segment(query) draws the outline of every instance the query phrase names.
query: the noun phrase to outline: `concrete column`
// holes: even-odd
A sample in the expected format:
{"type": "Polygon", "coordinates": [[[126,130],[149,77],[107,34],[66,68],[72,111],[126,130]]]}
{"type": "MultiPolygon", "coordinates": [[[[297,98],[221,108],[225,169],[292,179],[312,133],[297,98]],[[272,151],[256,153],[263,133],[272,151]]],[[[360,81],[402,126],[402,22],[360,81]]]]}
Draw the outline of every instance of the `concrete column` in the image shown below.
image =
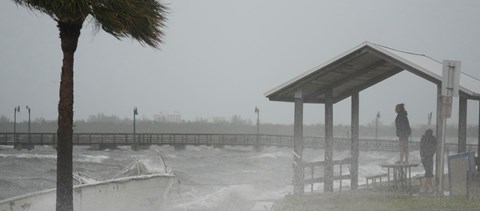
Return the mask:
{"type": "Polygon", "coordinates": [[[466,152],[466,142],[467,122],[467,98],[461,95],[459,97],[459,114],[458,133],[458,152],[466,152]]]}
{"type": "Polygon", "coordinates": [[[303,147],[304,149],[303,142],[303,94],[301,89],[295,93],[294,114],[294,139],[293,160],[294,160],[293,164],[294,176],[293,181],[294,191],[294,195],[304,195],[304,179],[303,156],[303,147]]]}
{"type": "Polygon", "coordinates": [[[326,91],[325,106],[325,149],[324,158],[326,163],[324,171],[324,192],[333,192],[333,154],[333,102],[332,95],[333,90],[326,91]]]}
{"type": "Polygon", "coordinates": [[[358,185],[359,155],[359,94],[360,93],[356,92],[352,94],[351,99],[351,151],[351,155],[352,161],[350,174],[351,176],[351,189],[354,190],[358,189],[358,185]]]}

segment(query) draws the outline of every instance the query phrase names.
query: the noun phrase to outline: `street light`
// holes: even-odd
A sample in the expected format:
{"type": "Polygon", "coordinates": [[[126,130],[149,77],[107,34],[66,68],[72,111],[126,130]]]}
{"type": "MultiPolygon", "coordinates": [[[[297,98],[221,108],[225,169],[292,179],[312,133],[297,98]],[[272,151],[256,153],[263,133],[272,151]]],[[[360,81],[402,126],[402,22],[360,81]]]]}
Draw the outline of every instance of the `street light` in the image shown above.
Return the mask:
{"type": "Polygon", "coordinates": [[[256,122],[257,126],[257,137],[259,134],[259,108],[257,107],[255,107],[255,112],[257,115],[257,124],[256,122]]]}
{"type": "Polygon", "coordinates": [[[257,115],[257,124],[256,122],[257,126],[256,141],[257,145],[256,147],[258,151],[260,149],[259,142],[259,112],[260,112],[258,107],[255,107],[255,112],[257,115]]]}
{"type": "Polygon", "coordinates": [[[16,106],[15,108],[14,106],[14,141],[16,141],[16,113],[19,112],[20,112],[20,106],[16,106]]]}
{"type": "Polygon", "coordinates": [[[375,138],[376,142],[378,139],[378,122],[380,117],[380,113],[378,112],[376,116],[376,123],[375,138]]]}
{"type": "Polygon", "coordinates": [[[29,106],[27,104],[26,108],[28,111],[28,131],[29,135],[31,131],[30,128],[31,128],[30,125],[31,125],[30,122],[31,124],[30,118],[31,110],[29,106]]]}
{"type": "Polygon", "coordinates": [[[134,140],[133,138],[135,149],[136,147],[136,115],[138,115],[137,107],[134,107],[133,114],[133,118],[134,122],[133,123],[133,136],[134,140]]]}

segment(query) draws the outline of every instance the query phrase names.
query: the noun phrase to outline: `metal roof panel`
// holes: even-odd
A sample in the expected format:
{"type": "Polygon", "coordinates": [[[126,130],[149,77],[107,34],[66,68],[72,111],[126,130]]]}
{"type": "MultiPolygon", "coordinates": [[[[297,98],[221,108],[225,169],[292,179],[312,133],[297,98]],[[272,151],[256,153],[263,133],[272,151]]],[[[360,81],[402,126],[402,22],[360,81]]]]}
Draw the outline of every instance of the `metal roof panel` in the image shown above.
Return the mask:
{"type": "MultiPolygon", "coordinates": [[[[440,84],[442,79],[442,63],[423,54],[420,54],[398,50],[369,42],[363,42],[363,43],[324,63],[307,71],[271,90],[265,93],[266,97],[273,101],[294,101],[294,92],[299,88],[304,89],[304,93],[310,98],[304,100],[305,103],[318,103],[324,101],[324,92],[328,89],[333,89],[334,97],[334,101],[337,102],[351,95],[354,89],[360,91],[396,74],[402,70],[406,70],[418,75],[434,83],[440,84]]],[[[460,91],[466,94],[468,98],[480,98],[480,81],[464,74],[461,74],[460,83],[460,91]]]]}

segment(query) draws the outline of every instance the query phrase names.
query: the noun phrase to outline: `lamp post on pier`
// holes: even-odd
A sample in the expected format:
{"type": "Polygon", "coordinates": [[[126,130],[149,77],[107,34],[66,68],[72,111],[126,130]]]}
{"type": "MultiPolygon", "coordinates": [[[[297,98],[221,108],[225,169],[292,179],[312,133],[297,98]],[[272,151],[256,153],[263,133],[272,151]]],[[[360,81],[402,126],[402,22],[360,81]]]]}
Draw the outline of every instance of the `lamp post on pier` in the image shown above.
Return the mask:
{"type": "Polygon", "coordinates": [[[31,118],[29,117],[31,117],[30,113],[31,115],[31,110],[29,106],[27,105],[26,104],[26,108],[28,112],[28,132],[29,142],[31,142],[31,118]]]}
{"type": "Polygon", "coordinates": [[[19,112],[20,112],[20,106],[16,106],[15,108],[14,106],[14,125],[13,129],[14,131],[13,130],[14,134],[14,146],[16,143],[17,138],[16,135],[16,113],[19,112]]]}
{"type": "Polygon", "coordinates": [[[29,117],[31,117],[30,113],[31,115],[31,110],[29,106],[27,105],[26,104],[26,108],[28,111],[28,132],[30,135],[31,129],[30,131],[31,127],[30,128],[31,125],[31,118],[29,117]]]}
{"type": "Polygon", "coordinates": [[[256,144],[255,149],[256,151],[260,151],[263,149],[260,147],[259,126],[260,128],[259,121],[259,114],[260,112],[258,107],[255,107],[255,112],[257,115],[257,119],[256,126],[257,124],[256,140],[256,144]]]}
{"type": "Polygon", "coordinates": [[[133,138],[134,146],[134,150],[137,150],[136,133],[136,115],[138,115],[138,112],[137,107],[134,107],[133,114],[133,138]]]}

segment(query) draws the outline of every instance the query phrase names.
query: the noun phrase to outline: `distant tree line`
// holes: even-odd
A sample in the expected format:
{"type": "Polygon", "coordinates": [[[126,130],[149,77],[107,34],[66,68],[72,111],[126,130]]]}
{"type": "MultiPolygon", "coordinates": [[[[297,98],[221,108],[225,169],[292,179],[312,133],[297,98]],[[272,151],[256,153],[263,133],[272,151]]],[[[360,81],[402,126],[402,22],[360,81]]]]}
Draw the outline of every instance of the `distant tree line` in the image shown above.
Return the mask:
{"type": "MultiPolygon", "coordinates": [[[[228,119],[210,121],[206,119],[200,118],[193,121],[169,122],[155,121],[143,118],[136,120],[136,133],[214,133],[237,134],[256,134],[256,123],[249,119],[244,119],[237,115],[235,115],[228,119]]],[[[116,116],[112,116],[100,114],[90,116],[85,120],[78,120],[74,121],[74,133],[133,133],[133,119],[123,119],[116,116]]],[[[365,125],[359,125],[360,137],[369,138],[390,139],[395,138],[395,127],[393,123],[388,125],[379,121],[378,132],[376,132],[376,123],[372,122],[365,125]]],[[[260,134],[287,135],[293,135],[293,124],[284,124],[260,123],[260,134]]],[[[31,133],[56,133],[57,128],[57,124],[56,120],[47,120],[40,118],[31,121],[31,133]]],[[[303,126],[304,136],[324,137],[324,124],[309,124],[303,126]]],[[[350,125],[338,124],[334,126],[334,137],[340,137],[349,138],[351,129],[350,125]]],[[[4,116],[0,116],[0,132],[13,132],[13,121],[4,116]]],[[[421,136],[427,128],[427,125],[412,125],[412,136],[414,140],[419,140],[421,136]]],[[[467,137],[478,137],[478,125],[467,125],[467,137]]],[[[456,137],[458,133],[458,126],[452,124],[447,127],[447,136],[452,137],[456,137]]],[[[17,122],[16,132],[28,132],[28,122],[27,121],[17,122]]]]}

